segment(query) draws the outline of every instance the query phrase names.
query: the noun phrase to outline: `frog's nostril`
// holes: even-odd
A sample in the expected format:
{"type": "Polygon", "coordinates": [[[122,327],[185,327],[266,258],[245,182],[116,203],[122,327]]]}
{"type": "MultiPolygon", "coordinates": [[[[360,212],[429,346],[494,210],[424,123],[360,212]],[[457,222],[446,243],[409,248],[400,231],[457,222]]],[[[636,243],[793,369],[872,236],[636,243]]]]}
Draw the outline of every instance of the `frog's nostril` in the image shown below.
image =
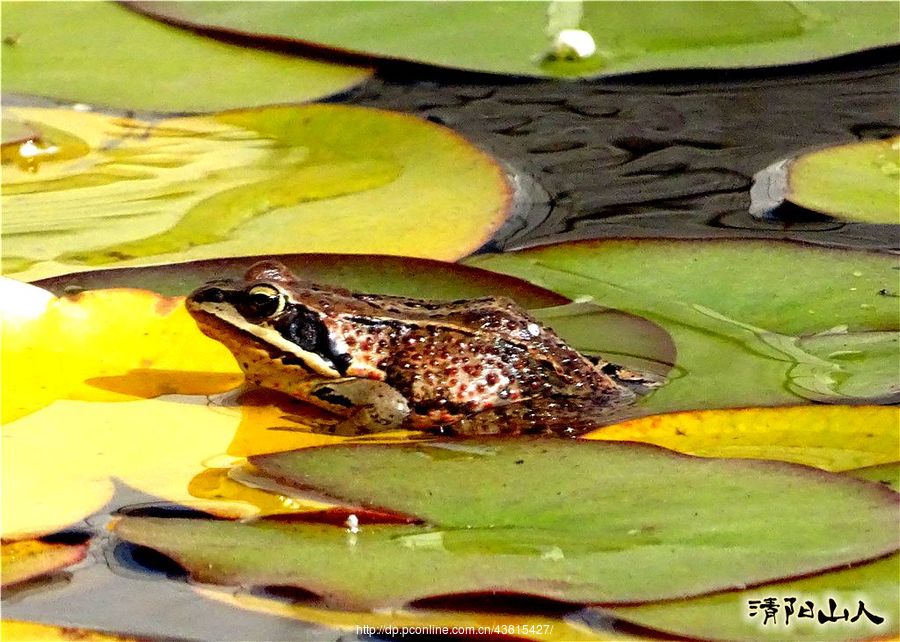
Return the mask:
{"type": "Polygon", "coordinates": [[[193,297],[195,301],[218,303],[224,302],[225,298],[225,294],[223,290],[217,287],[206,287],[197,291],[193,297]]]}

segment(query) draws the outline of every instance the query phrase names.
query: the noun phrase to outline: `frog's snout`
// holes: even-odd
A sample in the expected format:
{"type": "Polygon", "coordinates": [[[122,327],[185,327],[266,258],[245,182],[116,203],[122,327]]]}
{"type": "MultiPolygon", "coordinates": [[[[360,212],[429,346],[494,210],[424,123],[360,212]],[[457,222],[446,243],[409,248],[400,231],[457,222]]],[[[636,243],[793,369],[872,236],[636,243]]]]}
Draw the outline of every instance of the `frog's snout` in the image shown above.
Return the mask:
{"type": "Polygon", "coordinates": [[[188,303],[220,303],[224,302],[226,298],[225,291],[219,287],[213,285],[209,285],[196,289],[188,298],[188,303]]]}

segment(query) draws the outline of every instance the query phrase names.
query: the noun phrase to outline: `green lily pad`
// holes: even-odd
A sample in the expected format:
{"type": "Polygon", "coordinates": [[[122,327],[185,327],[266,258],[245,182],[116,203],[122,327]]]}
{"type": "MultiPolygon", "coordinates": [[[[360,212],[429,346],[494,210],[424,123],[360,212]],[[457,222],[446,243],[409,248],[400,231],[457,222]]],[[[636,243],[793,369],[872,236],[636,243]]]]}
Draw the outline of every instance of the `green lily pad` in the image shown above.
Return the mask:
{"type": "MultiPolygon", "coordinates": [[[[569,304],[570,299],[520,279],[455,263],[426,259],[384,255],[340,254],[292,254],[276,256],[278,260],[299,277],[311,281],[338,285],[354,291],[433,299],[449,299],[472,298],[502,294],[512,298],[525,308],[542,308],[569,304]]],[[[31,282],[59,296],[85,290],[116,288],[131,288],[151,290],[167,296],[187,295],[203,283],[217,279],[241,278],[250,266],[257,262],[274,258],[270,254],[131,268],[104,269],[56,276],[31,282]]]]}
{"type": "Polygon", "coordinates": [[[890,464],[883,464],[856,469],[845,473],[856,478],[881,483],[891,488],[895,491],[900,492],[900,463],[894,463],[890,464]]]}
{"type": "Polygon", "coordinates": [[[896,495],[882,486],[798,466],[770,462],[691,458],[658,448],[635,444],[524,439],[439,441],[420,443],[320,447],[250,458],[262,473],[286,484],[315,491],[353,505],[418,517],[425,525],[365,525],[348,529],[325,525],[126,517],[117,524],[114,532],[130,542],[154,548],[174,558],[201,581],[230,584],[295,586],[316,592],[331,604],[355,608],[390,607],[437,595],[490,592],[531,594],[571,602],[639,602],[694,595],[818,571],[896,551],[896,495]],[[766,519],[776,501],[791,506],[816,506],[816,512],[786,511],[776,520],[766,519]]]}
{"type": "Polygon", "coordinates": [[[198,112],[283,103],[304,102],[343,92],[370,77],[370,69],[334,64],[232,45],[196,36],[138,15],[113,2],[73,2],[47,3],[3,2],[3,39],[2,73],[4,91],[48,96],[60,99],[119,108],[176,112],[198,112]]]}
{"type": "Polygon", "coordinates": [[[53,152],[26,166],[5,165],[3,176],[3,272],[24,280],[102,267],[185,261],[202,258],[309,251],[394,254],[452,260],[479,248],[508,215],[511,201],[510,187],[496,162],[447,128],[410,116],[368,108],[332,105],[310,105],[231,112],[148,123],[68,110],[14,109],[11,114],[42,129],[53,152]]]}
{"type": "Polygon", "coordinates": [[[871,223],[900,224],[900,195],[897,190],[900,179],[900,136],[885,140],[869,141],[831,147],[804,154],[792,159],[779,162],[756,175],[751,193],[752,200],[751,213],[762,217],[779,215],[778,206],[785,202],[836,218],[871,223]]]}
{"type": "Polygon", "coordinates": [[[16,541],[0,543],[0,553],[2,553],[2,586],[8,587],[74,564],[84,559],[88,550],[89,543],[70,544],[45,542],[36,538],[16,541]]]}
{"type": "Polygon", "coordinates": [[[845,402],[848,395],[867,399],[894,385],[897,373],[881,372],[889,357],[877,356],[870,373],[863,375],[870,362],[851,362],[830,350],[821,356],[810,339],[808,352],[798,336],[840,328],[852,333],[897,328],[896,299],[881,293],[894,286],[897,278],[897,258],[885,254],[825,248],[790,242],[705,240],[661,240],[639,239],[564,243],[503,254],[470,257],[467,264],[517,276],[575,299],[587,296],[598,302],[657,322],[673,337],[679,357],[669,383],[640,402],[647,412],[799,403],[811,398],[845,402]],[[873,390],[865,390],[866,384],[878,381],[873,390]]]}
{"type": "Polygon", "coordinates": [[[227,2],[132,2],[129,6],[172,23],[232,34],[256,35],[264,40],[289,41],[389,60],[399,59],[483,72],[536,76],[593,76],[672,68],[745,67],[786,64],[815,60],[873,47],[895,44],[898,27],[896,12],[884,4],[784,2],[583,2],[580,10],[558,11],[560,3],[492,2],[415,3],[384,1],[374,2],[231,3],[227,2]],[[570,57],[566,52],[581,47],[551,44],[563,27],[588,32],[595,48],[570,57]]]}
{"type": "MultiPolygon", "coordinates": [[[[675,359],[675,347],[669,334],[655,323],[631,314],[590,304],[571,304],[567,298],[519,279],[454,263],[414,258],[376,255],[321,254],[279,255],[279,260],[300,277],[317,282],[341,285],[355,291],[421,298],[450,300],[502,295],[512,298],[561,335],[575,348],[587,354],[595,354],[620,365],[665,376],[675,359]]],[[[256,261],[272,258],[268,255],[199,261],[178,264],[101,270],[50,277],[33,283],[60,296],[69,293],[102,288],[130,288],[147,289],[167,295],[185,295],[204,282],[224,278],[238,278],[256,261]]]]}
{"type": "MultiPolygon", "coordinates": [[[[690,638],[740,640],[833,640],[886,639],[894,637],[900,632],[900,608],[898,600],[897,578],[900,573],[900,556],[895,554],[857,567],[817,575],[813,577],[765,585],[753,589],[665,603],[599,609],[593,613],[615,617],[634,624],[666,633],[690,638]],[[819,622],[817,615],[822,610],[827,616],[831,613],[829,599],[834,599],[837,605],[835,612],[840,618],[845,608],[849,610],[848,620],[857,616],[861,600],[868,612],[885,621],[875,622],[862,613],[856,621],[819,622]],[[751,617],[750,600],[762,600],[775,597],[777,608],[774,620],[764,625],[765,614],[758,612],[751,617]],[[800,607],[809,600],[813,605],[813,618],[798,618],[800,607]],[[786,618],[785,597],[794,599],[795,612],[786,618]]],[[[896,463],[865,468],[845,473],[850,476],[873,481],[890,480],[890,487],[897,491],[900,466],[896,463]]]]}

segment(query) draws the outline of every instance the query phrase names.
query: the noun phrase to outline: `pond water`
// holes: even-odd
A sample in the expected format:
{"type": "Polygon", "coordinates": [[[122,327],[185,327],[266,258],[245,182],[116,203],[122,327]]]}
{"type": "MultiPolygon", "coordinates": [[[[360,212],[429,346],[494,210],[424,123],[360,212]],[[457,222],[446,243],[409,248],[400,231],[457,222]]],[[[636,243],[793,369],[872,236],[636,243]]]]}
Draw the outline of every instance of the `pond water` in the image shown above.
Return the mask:
{"type": "Polygon", "coordinates": [[[769,164],[808,148],[895,135],[900,122],[896,107],[898,75],[895,56],[891,51],[832,62],[764,72],[700,72],[641,76],[632,81],[495,83],[474,84],[373,80],[351,102],[418,114],[456,129],[508,164],[530,195],[528,202],[491,245],[504,251],[550,241],[617,236],[780,238],[876,249],[897,249],[900,238],[897,228],[827,220],[802,221],[790,224],[760,222],[749,215],[749,193],[753,175],[769,164]]]}
{"type": "MultiPolygon", "coordinates": [[[[501,161],[520,193],[516,213],[481,251],[511,250],[559,240],[614,237],[743,238],[800,240],[815,244],[889,251],[900,249],[898,226],[872,225],[811,217],[789,223],[754,219],[748,212],[752,175],[773,162],[806,148],[890,136],[899,131],[897,49],[822,63],[762,72],[696,72],[593,82],[503,82],[491,77],[467,81],[459,75],[392,67],[360,88],[331,102],[371,106],[417,114],[457,130],[501,161]]],[[[234,608],[223,602],[196,599],[187,584],[170,581],[161,560],[134,556],[134,548],[108,542],[92,550],[87,562],[38,583],[3,592],[4,617],[188,639],[218,640],[237,639],[370,640],[374,638],[234,608]]],[[[138,504],[155,499],[120,483],[115,504],[138,504]]],[[[527,600],[525,610],[560,616],[559,606],[527,600]]],[[[11,95],[5,104],[49,104],[40,100],[11,95]]],[[[104,529],[106,518],[100,518],[74,531],[104,529]]],[[[522,608],[521,604],[497,606],[502,612],[522,608]]]]}

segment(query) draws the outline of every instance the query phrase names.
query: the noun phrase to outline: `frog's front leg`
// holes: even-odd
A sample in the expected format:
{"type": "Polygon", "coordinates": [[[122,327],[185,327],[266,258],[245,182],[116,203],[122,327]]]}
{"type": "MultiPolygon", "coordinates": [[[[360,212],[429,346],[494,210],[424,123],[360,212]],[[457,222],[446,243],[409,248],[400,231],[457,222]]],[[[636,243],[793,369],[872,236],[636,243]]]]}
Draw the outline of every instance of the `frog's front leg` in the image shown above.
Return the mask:
{"type": "Polygon", "coordinates": [[[369,379],[348,378],[324,381],[313,385],[308,392],[310,397],[322,401],[323,405],[347,417],[328,430],[333,434],[351,436],[394,429],[400,427],[411,411],[404,396],[391,386],[383,382],[369,379]]]}

